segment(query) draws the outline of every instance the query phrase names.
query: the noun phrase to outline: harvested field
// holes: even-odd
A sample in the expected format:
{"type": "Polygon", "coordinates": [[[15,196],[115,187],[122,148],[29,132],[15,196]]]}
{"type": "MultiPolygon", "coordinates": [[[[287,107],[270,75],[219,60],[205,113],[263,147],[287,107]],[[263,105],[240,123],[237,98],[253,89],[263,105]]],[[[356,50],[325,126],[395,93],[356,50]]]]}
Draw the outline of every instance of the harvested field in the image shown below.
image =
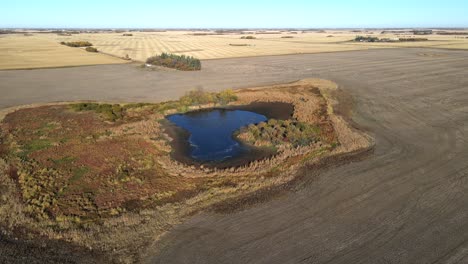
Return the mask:
{"type": "MultiPolygon", "coordinates": [[[[177,227],[147,250],[147,263],[229,263],[234,258],[246,262],[269,263],[302,262],[327,263],[465,263],[468,259],[465,242],[468,238],[468,218],[465,207],[468,202],[466,178],[468,171],[466,166],[468,131],[467,52],[415,48],[358,51],[339,53],[279,56],[205,61],[203,70],[195,75],[191,73],[162,71],[148,72],[138,70],[128,65],[112,65],[77,68],[0,72],[0,108],[28,103],[86,99],[122,101],[159,101],[174,99],[198,85],[212,91],[230,88],[239,88],[286,82],[314,76],[335,81],[342,92],[352,95],[354,101],[347,101],[335,110],[350,116],[355,124],[370,132],[376,139],[375,151],[362,160],[350,160],[345,157],[328,162],[325,170],[309,167],[304,170],[300,181],[281,190],[238,201],[217,211],[198,214],[177,227]],[[243,210],[231,210],[240,206],[243,210]]],[[[63,263],[71,259],[58,256],[49,243],[44,248],[13,240],[0,240],[0,250],[6,251],[7,260],[15,258],[19,252],[39,252],[34,257],[44,262],[63,263]],[[53,257],[45,252],[55,252],[53,257]]],[[[73,252],[89,256],[89,251],[77,248],[73,252]]]]}
{"type": "Polygon", "coordinates": [[[27,37],[20,35],[10,35],[0,38],[0,70],[9,69],[21,69],[42,68],[61,67],[87,65],[112,64],[125,63],[126,61],[106,55],[86,52],[84,49],[66,47],[51,39],[45,38],[39,35],[35,35],[27,37]]]}
{"type": "Polygon", "coordinates": [[[10,55],[3,60],[4,65],[0,64],[0,69],[72,66],[80,65],[118,63],[123,61],[101,55],[96,57],[82,56],[81,51],[58,48],[55,44],[60,42],[89,41],[101,52],[118,57],[123,57],[127,55],[132,59],[143,63],[148,57],[164,52],[195,57],[201,59],[212,59],[271,55],[313,53],[360,50],[379,48],[406,47],[425,47],[451,49],[467,49],[468,41],[457,36],[435,35],[426,35],[429,41],[423,42],[377,43],[361,43],[351,42],[357,35],[374,36],[381,38],[414,38],[414,35],[407,33],[388,33],[382,34],[378,31],[357,32],[330,30],[326,32],[307,32],[295,34],[293,38],[288,38],[288,32],[267,32],[268,34],[253,31],[251,35],[257,39],[241,39],[245,34],[236,33],[216,34],[206,34],[198,35],[192,31],[136,32],[132,32],[132,36],[124,36],[120,33],[84,33],[67,36],[43,33],[35,34],[31,37],[26,37],[18,35],[6,35],[0,41],[0,50],[10,51],[10,55]],[[22,53],[25,48],[31,50],[29,55],[41,60],[27,60],[22,53]],[[43,57],[41,51],[31,49],[35,46],[41,47],[49,52],[48,56],[43,57]],[[330,34],[333,34],[333,38],[329,38],[330,34]]]}
{"type": "MultiPolygon", "coordinates": [[[[129,55],[132,59],[143,61],[150,56],[164,52],[174,53],[196,57],[202,59],[209,59],[256,56],[303,53],[314,53],[357,50],[374,48],[397,47],[437,47],[441,45],[450,45],[454,48],[464,48],[468,41],[450,36],[430,35],[426,37],[431,41],[424,43],[385,43],[375,46],[370,43],[347,43],[357,35],[361,34],[348,31],[309,32],[297,34],[292,38],[283,38],[288,33],[274,32],[270,34],[253,34],[254,39],[240,39],[248,35],[234,34],[195,36],[185,31],[169,31],[157,33],[134,33],[133,37],[123,37],[118,34],[82,34],[69,38],[52,35],[48,37],[61,41],[83,38],[91,42],[104,52],[119,56],[129,55]],[[335,34],[333,38],[327,37],[331,34],[335,34]],[[249,44],[249,48],[245,48],[245,44],[249,44]],[[133,50],[125,51],[126,47],[133,50]]],[[[380,38],[392,38],[399,37],[412,38],[412,35],[378,34],[380,32],[366,32],[375,34],[380,38]]]]}

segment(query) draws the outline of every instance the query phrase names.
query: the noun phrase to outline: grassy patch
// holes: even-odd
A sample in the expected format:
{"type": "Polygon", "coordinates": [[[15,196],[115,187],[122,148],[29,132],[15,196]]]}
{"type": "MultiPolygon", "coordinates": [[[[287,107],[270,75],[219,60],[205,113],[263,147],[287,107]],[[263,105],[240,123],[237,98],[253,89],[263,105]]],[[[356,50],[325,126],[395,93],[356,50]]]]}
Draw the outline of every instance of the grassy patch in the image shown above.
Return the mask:
{"type": "Polygon", "coordinates": [[[87,167],[80,167],[75,169],[74,168],[72,176],[69,180],[69,182],[70,184],[75,182],[81,179],[90,169],[87,167]]]}
{"type": "Polygon", "coordinates": [[[20,149],[22,150],[20,155],[23,156],[27,156],[31,153],[37,151],[48,148],[48,147],[52,146],[52,141],[48,139],[36,139],[32,140],[23,145],[24,146],[20,149]]]}
{"type": "Polygon", "coordinates": [[[116,121],[123,118],[125,109],[121,105],[117,104],[109,104],[87,103],[80,103],[78,104],[73,104],[72,103],[71,108],[76,111],[94,111],[102,115],[106,120],[115,122],[116,121]]]}
{"type": "Polygon", "coordinates": [[[45,122],[40,128],[36,130],[36,134],[40,136],[46,135],[47,134],[51,131],[57,128],[57,124],[52,122],[45,122]]]}
{"type": "Polygon", "coordinates": [[[58,159],[52,159],[52,162],[57,165],[69,164],[70,163],[77,159],[76,158],[71,156],[65,156],[65,157],[58,159]]]}

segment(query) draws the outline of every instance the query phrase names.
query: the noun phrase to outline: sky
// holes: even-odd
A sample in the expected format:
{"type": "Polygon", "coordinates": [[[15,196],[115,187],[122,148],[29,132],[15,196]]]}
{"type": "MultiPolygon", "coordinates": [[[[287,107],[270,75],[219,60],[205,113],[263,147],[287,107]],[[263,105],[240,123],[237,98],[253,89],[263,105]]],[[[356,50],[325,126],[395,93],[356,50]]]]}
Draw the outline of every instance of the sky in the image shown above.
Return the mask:
{"type": "Polygon", "coordinates": [[[0,28],[356,28],[447,27],[468,27],[468,0],[368,0],[289,0],[285,1],[267,0],[234,0],[230,1],[216,0],[168,0],[164,1],[154,0],[82,0],[78,1],[58,0],[0,0],[0,28]]]}

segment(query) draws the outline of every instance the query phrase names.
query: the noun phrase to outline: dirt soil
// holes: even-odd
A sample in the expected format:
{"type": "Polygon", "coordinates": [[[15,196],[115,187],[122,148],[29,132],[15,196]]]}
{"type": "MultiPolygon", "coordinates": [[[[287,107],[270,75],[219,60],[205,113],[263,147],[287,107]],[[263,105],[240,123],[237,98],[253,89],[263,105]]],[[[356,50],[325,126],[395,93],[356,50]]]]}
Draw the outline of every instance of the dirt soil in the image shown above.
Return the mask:
{"type": "Polygon", "coordinates": [[[340,166],[329,166],[326,170],[304,169],[302,180],[279,196],[241,211],[219,213],[209,212],[196,215],[167,234],[147,252],[147,263],[419,263],[463,263],[468,261],[467,168],[468,146],[468,79],[466,72],[468,65],[468,52],[437,50],[442,56],[421,56],[417,54],[434,52],[429,49],[389,49],[353,52],[232,59],[205,62],[203,71],[197,74],[172,72],[144,72],[127,65],[29,71],[0,72],[0,107],[29,103],[93,98],[97,100],[148,100],[160,101],[181,96],[185,91],[200,85],[213,90],[279,83],[315,76],[336,81],[340,89],[353,96],[351,119],[355,124],[371,133],[377,142],[374,151],[368,158],[359,161],[343,159],[340,166]]]}

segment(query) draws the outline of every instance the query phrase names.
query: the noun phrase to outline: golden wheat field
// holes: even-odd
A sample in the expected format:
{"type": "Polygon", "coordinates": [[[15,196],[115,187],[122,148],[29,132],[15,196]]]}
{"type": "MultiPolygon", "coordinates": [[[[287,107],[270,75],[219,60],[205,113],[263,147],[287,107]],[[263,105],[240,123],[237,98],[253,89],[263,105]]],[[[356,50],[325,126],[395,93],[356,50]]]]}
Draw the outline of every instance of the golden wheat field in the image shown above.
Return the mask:
{"type": "Polygon", "coordinates": [[[382,34],[378,31],[355,32],[343,30],[331,30],[324,32],[267,32],[270,34],[259,34],[255,32],[240,34],[206,35],[208,32],[184,31],[146,32],[131,32],[132,36],[125,36],[121,33],[84,33],[65,36],[49,33],[33,33],[33,36],[24,36],[20,34],[4,36],[0,38],[0,69],[11,69],[70,66],[98,64],[126,63],[118,58],[128,56],[133,60],[143,62],[149,57],[164,52],[193,56],[202,59],[210,59],[272,55],[311,53],[346,51],[379,48],[412,47],[423,47],[457,49],[468,49],[468,41],[467,37],[436,35],[422,36],[430,40],[423,42],[382,43],[371,43],[349,42],[358,35],[375,36],[381,38],[414,37],[409,35],[382,34]],[[78,48],[72,48],[60,45],[60,41],[89,41],[103,54],[92,54],[78,48]],[[256,39],[241,39],[242,36],[254,36],[256,39]]]}

